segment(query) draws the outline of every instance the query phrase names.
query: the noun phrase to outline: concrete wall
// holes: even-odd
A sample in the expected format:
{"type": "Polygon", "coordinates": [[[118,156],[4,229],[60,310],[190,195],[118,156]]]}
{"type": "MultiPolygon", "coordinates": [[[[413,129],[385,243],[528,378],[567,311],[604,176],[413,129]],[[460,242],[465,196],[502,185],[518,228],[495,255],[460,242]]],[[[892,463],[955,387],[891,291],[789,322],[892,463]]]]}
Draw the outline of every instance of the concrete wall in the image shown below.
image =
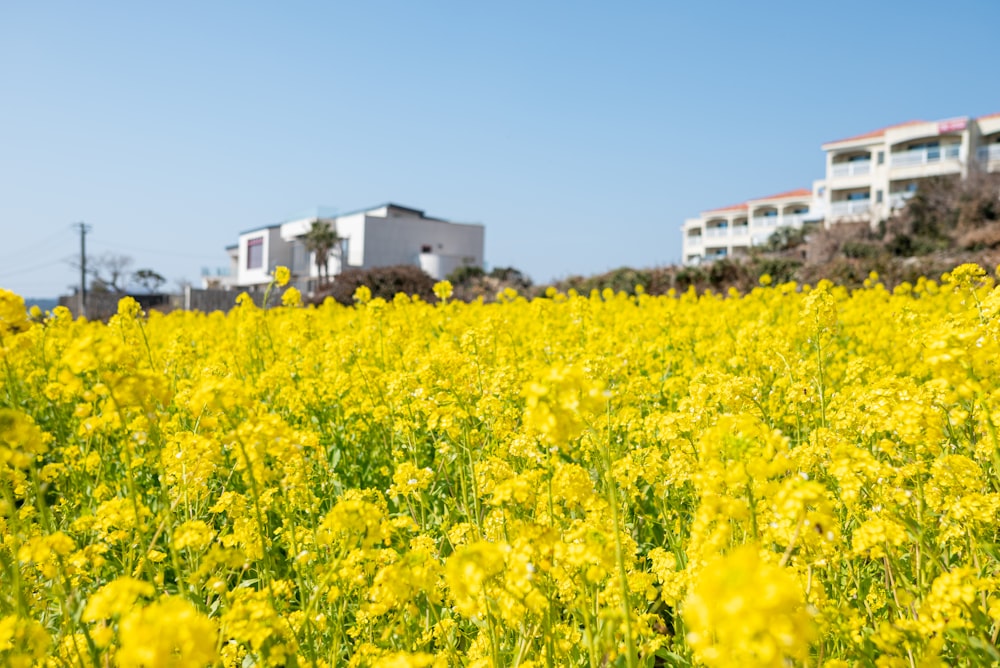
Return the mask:
{"type": "MultiPolygon", "coordinates": [[[[449,223],[432,219],[413,217],[383,218],[367,216],[365,223],[363,254],[361,266],[365,268],[403,264],[421,266],[420,257],[422,253],[458,259],[453,261],[437,262],[439,270],[446,265],[458,266],[465,264],[483,267],[484,241],[485,233],[483,225],[449,223]]],[[[353,266],[357,257],[353,246],[349,255],[353,266]]],[[[441,280],[445,275],[431,275],[441,280]]]]}

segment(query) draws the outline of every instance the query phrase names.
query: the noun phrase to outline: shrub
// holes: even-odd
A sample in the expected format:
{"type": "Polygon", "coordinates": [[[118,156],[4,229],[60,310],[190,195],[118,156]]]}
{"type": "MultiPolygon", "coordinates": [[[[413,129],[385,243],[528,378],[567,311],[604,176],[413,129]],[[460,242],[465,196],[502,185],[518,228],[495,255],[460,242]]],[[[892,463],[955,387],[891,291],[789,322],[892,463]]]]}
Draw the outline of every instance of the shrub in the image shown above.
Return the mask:
{"type": "Polygon", "coordinates": [[[357,288],[363,285],[371,290],[372,296],[390,300],[397,294],[417,295],[428,302],[436,302],[436,297],[433,291],[435,280],[418,267],[407,265],[398,265],[368,269],[353,269],[338,274],[331,285],[318,292],[313,299],[314,303],[321,303],[327,297],[331,297],[341,304],[350,305],[354,303],[353,296],[357,288]]]}

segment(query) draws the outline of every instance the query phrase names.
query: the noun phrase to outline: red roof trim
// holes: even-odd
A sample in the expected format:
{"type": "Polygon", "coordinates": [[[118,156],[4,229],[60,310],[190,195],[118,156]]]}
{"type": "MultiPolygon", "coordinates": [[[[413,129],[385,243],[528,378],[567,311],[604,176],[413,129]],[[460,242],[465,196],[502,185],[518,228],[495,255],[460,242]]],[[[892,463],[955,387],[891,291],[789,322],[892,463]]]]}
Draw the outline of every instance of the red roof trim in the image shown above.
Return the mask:
{"type": "Polygon", "coordinates": [[[749,209],[749,203],[783,199],[799,199],[813,196],[810,189],[801,188],[794,190],[788,191],[765,197],[754,198],[742,203],[703,211],[702,214],[706,215],[731,211],[745,211],[749,209]]]}
{"type": "Polygon", "coordinates": [[[805,189],[803,188],[784,192],[766,197],[754,198],[750,201],[758,202],[757,201],[781,199],[811,197],[813,192],[809,189],[805,189]]]}
{"type": "Polygon", "coordinates": [[[722,207],[708,210],[704,211],[705,214],[735,210],[745,210],[748,208],[748,204],[744,202],[744,203],[722,207]]]}
{"type": "Polygon", "coordinates": [[[823,145],[829,144],[833,144],[872,138],[883,136],[888,131],[894,129],[925,123],[927,121],[916,120],[912,120],[906,122],[892,125],[876,130],[869,132],[845,138],[827,142],[823,145]]]}

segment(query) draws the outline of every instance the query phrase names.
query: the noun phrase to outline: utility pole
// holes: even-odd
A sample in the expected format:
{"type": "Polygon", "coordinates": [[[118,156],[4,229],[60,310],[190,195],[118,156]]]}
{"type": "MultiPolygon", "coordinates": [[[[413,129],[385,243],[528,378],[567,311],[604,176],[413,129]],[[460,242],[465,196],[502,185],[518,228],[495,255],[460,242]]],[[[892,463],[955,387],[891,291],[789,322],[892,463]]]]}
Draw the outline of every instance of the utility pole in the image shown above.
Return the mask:
{"type": "Polygon", "coordinates": [[[86,317],[86,263],[85,240],[86,234],[91,228],[82,221],[73,225],[80,230],[80,266],[81,270],[80,283],[80,315],[86,317]]]}

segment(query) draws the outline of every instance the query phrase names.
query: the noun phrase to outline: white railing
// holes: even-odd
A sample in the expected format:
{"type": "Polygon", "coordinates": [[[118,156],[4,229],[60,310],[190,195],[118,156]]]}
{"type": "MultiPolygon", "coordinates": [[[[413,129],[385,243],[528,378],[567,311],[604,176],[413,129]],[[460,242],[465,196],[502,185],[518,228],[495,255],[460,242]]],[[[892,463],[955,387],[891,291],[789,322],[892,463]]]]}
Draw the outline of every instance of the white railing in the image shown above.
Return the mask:
{"type": "Polygon", "coordinates": [[[839,178],[853,176],[868,175],[871,171],[871,159],[866,160],[861,160],[837,163],[832,164],[831,175],[834,178],[839,178]]]}
{"type": "Polygon", "coordinates": [[[895,167],[901,167],[919,165],[938,162],[943,160],[959,159],[961,148],[960,144],[949,144],[941,147],[927,147],[918,149],[894,152],[890,155],[890,164],[895,167]]]}
{"type": "Polygon", "coordinates": [[[785,214],[782,216],[759,216],[751,218],[754,228],[798,227],[802,226],[806,214],[785,214]]]}
{"type": "Polygon", "coordinates": [[[977,152],[978,159],[982,162],[1000,161],[1000,143],[997,143],[986,146],[980,147],[977,152]]]}
{"type": "Polygon", "coordinates": [[[703,242],[702,235],[694,235],[686,236],[684,242],[686,246],[693,247],[701,246],[703,242]]]}
{"type": "Polygon", "coordinates": [[[729,228],[726,226],[720,226],[718,227],[709,227],[705,228],[705,236],[710,237],[724,237],[729,235],[729,228]]]}
{"type": "Polygon", "coordinates": [[[795,214],[785,214],[781,219],[781,226],[786,227],[801,227],[804,221],[806,214],[800,213],[795,214]]]}
{"type": "Polygon", "coordinates": [[[835,201],[831,203],[831,216],[841,216],[854,215],[866,213],[870,210],[870,200],[849,200],[845,201],[835,201]]]}
{"type": "Polygon", "coordinates": [[[731,228],[732,230],[732,235],[735,237],[742,237],[748,235],[749,227],[746,225],[736,225],[731,228]]]}

